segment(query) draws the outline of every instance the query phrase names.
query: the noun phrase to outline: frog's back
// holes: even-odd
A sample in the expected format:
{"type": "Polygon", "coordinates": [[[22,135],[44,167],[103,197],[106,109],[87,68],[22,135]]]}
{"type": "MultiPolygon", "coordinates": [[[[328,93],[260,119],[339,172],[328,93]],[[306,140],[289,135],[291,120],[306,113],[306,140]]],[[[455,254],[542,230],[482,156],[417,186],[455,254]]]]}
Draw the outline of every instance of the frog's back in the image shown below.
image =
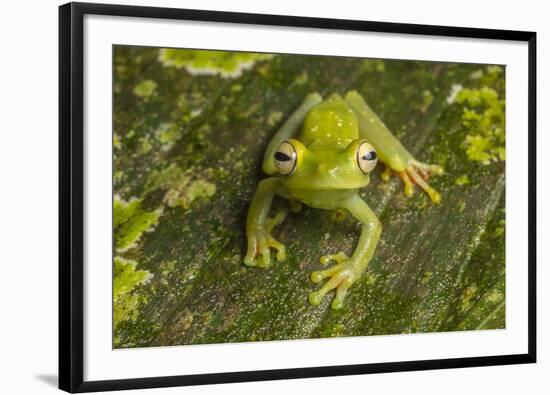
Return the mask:
{"type": "Polygon", "coordinates": [[[304,121],[301,134],[301,140],[307,147],[330,148],[338,147],[345,148],[352,141],[359,137],[358,122],[356,115],[339,94],[332,94],[330,97],[310,110],[304,121]]]}

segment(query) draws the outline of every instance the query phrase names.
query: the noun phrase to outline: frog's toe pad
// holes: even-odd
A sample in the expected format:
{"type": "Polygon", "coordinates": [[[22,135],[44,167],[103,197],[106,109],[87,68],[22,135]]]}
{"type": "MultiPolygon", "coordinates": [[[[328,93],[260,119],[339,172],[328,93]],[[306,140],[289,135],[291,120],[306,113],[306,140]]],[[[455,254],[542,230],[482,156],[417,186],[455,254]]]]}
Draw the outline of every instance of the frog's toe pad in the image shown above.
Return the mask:
{"type": "Polygon", "coordinates": [[[338,263],[338,264],[343,263],[349,260],[349,258],[344,252],[340,252],[336,254],[330,254],[322,256],[321,255],[320,262],[323,266],[324,265],[328,264],[329,262],[334,261],[338,263]]]}
{"type": "Polygon", "coordinates": [[[325,270],[312,272],[310,277],[313,283],[318,283],[328,278],[330,279],[320,289],[309,294],[309,302],[314,305],[318,305],[326,294],[336,288],[336,294],[331,306],[334,309],[341,309],[343,306],[343,302],[348,289],[355,281],[359,276],[356,268],[354,262],[343,253],[326,256],[327,259],[340,262],[331,268],[325,270]]]}
{"type": "Polygon", "coordinates": [[[430,175],[439,175],[443,174],[443,170],[440,166],[436,165],[427,164],[414,160],[404,171],[396,172],[403,182],[404,186],[404,192],[407,197],[411,196],[414,192],[414,184],[418,185],[430,198],[433,203],[440,203],[441,199],[441,195],[428,184],[427,180],[430,175]]]}
{"type": "Polygon", "coordinates": [[[325,277],[323,277],[322,273],[319,271],[315,271],[311,273],[310,278],[313,283],[318,283],[322,281],[325,277]]]}
{"type": "Polygon", "coordinates": [[[331,304],[331,308],[334,310],[338,310],[342,309],[344,304],[343,301],[343,300],[335,298],[332,302],[331,304]]]}
{"type": "Polygon", "coordinates": [[[317,291],[313,292],[311,292],[308,297],[309,303],[316,306],[320,304],[324,296],[317,291]]]}
{"type": "MultiPolygon", "coordinates": [[[[440,203],[441,199],[440,193],[435,190],[430,186],[426,180],[429,174],[430,174],[428,170],[419,167],[415,169],[415,166],[411,166],[405,171],[411,178],[414,183],[415,183],[427,193],[433,203],[440,203]]],[[[428,167],[433,165],[424,165],[428,167]]],[[[434,166],[438,168],[440,166],[434,166]]]]}
{"type": "Polygon", "coordinates": [[[286,250],[284,245],[276,240],[267,230],[259,230],[254,236],[250,238],[248,244],[249,244],[247,253],[244,259],[244,264],[248,266],[266,268],[270,266],[271,262],[271,249],[276,250],[276,257],[277,261],[283,261],[286,257],[286,250]]]}

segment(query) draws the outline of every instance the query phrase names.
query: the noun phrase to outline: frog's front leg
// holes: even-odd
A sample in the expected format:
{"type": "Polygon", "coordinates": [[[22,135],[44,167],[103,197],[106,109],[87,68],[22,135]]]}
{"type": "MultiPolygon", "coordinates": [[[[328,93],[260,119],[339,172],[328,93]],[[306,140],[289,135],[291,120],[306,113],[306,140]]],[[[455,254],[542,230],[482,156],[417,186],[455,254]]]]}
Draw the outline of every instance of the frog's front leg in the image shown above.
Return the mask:
{"type": "Polygon", "coordinates": [[[365,270],[373,255],[381,233],[381,223],[371,209],[357,194],[348,200],[344,206],[350,213],[362,223],[362,229],[358,243],[351,258],[342,252],[334,255],[328,255],[321,258],[321,263],[325,264],[329,261],[333,260],[338,263],[332,268],[320,271],[314,271],[311,275],[311,280],[316,283],[320,282],[326,278],[330,278],[322,288],[309,294],[309,302],[314,305],[318,305],[326,294],[331,290],[336,288],[336,294],[331,306],[334,310],[342,308],[345,296],[349,288],[362,274],[365,270]]]}
{"type": "Polygon", "coordinates": [[[248,266],[269,267],[271,262],[270,248],[276,249],[277,253],[276,257],[278,261],[284,260],[286,255],[284,245],[277,241],[271,234],[273,227],[281,223],[284,219],[286,215],[286,211],[279,212],[274,218],[268,218],[274,195],[281,189],[280,180],[275,177],[262,180],[258,185],[253,197],[247,216],[247,253],[243,262],[248,266]]]}
{"type": "Polygon", "coordinates": [[[403,181],[405,194],[409,196],[413,194],[414,190],[413,184],[416,184],[426,192],[434,203],[439,203],[441,199],[441,195],[429,185],[426,180],[431,174],[440,175],[443,173],[443,169],[437,165],[423,163],[416,160],[390,131],[380,119],[366,103],[360,94],[355,91],[351,91],[346,94],[345,99],[356,114],[359,122],[360,133],[362,137],[368,140],[375,148],[380,161],[386,165],[386,169],[382,174],[382,179],[387,182],[393,172],[403,181]]]}

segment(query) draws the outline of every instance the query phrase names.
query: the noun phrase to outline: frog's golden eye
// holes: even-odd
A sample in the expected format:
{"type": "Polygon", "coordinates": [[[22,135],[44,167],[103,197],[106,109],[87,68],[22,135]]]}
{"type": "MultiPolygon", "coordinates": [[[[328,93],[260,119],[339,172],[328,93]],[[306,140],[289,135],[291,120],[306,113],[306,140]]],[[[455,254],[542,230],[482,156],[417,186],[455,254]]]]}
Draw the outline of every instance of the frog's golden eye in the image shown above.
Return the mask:
{"type": "Polygon", "coordinates": [[[274,155],[274,161],[275,165],[281,174],[286,175],[291,174],[295,169],[297,161],[297,154],[296,150],[290,142],[286,141],[281,144],[277,150],[274,155]]]}
{"type": "Polygon", "coordinates": [[[358,165],[362,172],[366,174],[370,173],[375,167],[377,163],[377,154],[373,146],[367,142],[362,142],[358,148],[357,153],[357,159],[358,165]]]}

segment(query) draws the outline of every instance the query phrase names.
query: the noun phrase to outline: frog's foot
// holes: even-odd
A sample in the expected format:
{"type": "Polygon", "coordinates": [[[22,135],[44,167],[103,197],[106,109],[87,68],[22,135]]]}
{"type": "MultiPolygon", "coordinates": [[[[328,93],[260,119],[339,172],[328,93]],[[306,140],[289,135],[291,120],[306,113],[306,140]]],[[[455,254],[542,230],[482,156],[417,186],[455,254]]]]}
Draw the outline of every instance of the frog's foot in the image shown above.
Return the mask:
{"type": "Polygon", "coordinates": [[[441,195],[430,186],[426,181],[431,174],[438,175],[443,175],[443,168],[437,165],[422,163],[414,159],[406,170],[406,173],[411,177],[413,182],[415,183],[426,192],[429,196],[433,203],[440,203],[441,199],[441,195]]]}
{"type": "MultiPolygon", "coordinates": [[[[440,203],[441,199],[441,195],[428,184],[427,180],[431,174],[438,175],[443,174],[443,169],[439,166],[420,162],[416,160],[412,160],[407,168],[402,171],[394,171],[403,182],[404,186],[404,192],[406,196],[411,196],[414,192],[414,184],[416,184],[427,193],[433,203],[440,203]]],[[[387,165],[380,177],[385,181],[389,181],[392,171],[393,170],[387,165]]]]}
{"type": "Polygon", "coordinates": [[[345,253],[341,252],[335,255],[327,255],[320,258],[323,265],[331,261],[335,261],[338,263],[331,268],[325,270],[312,272],[310,278],[314,283],[318,283],[327,278],[331,277],[322,288],[309,294],[309,302],[314,305],[318,305],[327,293],[336,288],[336,295],[332,302],[331,307],[334,309],[341,309],[343,306],[343,301],[349,288],[357,279],[360,275],[357,270],[355,262],[350,259],[345,253]]]}
{"type": "Polygon", "coordinates": [[[283,261],[286,257],[286,250],[284,245],[276,240],[272,235],[271,232],[274,227],[282,222],[286,216],[286,211],[281,211],[273,218],[268,218],[265,222],[264,227],[259,227],[248,233],[248,246],[247,253],[244,259],[244,264],[248,266],[255,266],[265,268],[269,267],[271,263],[271,248],[277,251],[276,256],[277,261],[283,261]]]}
{"type": "Polygon", "coordinates": [[[244,264],[248,266],[255,266],[265,268],[269,267],[271,263],[271,253],[270,249],[272,248],[277,251],[276,257],[277,261],[283,261],[286,257],[286,251],[284,245],[279,242],[264,228],[258,228],[248,236],[248,248],[247,253],[244,259],[244,264]]]}

